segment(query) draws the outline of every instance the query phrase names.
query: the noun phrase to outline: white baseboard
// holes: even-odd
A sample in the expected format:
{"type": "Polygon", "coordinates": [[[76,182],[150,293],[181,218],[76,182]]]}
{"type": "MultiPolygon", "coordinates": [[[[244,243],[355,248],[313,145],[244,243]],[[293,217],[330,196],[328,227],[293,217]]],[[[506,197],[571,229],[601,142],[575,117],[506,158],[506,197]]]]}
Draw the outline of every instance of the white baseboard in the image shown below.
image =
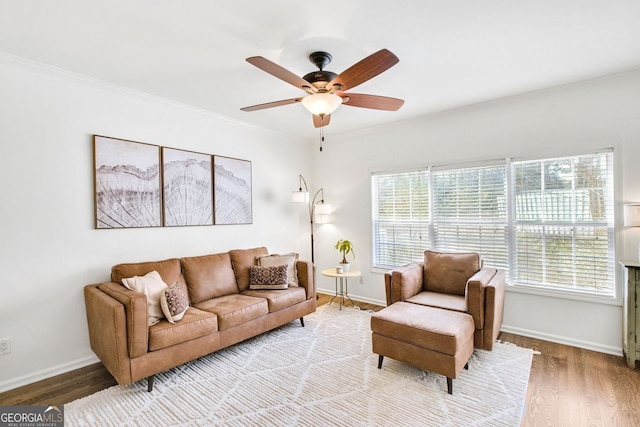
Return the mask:
{"type": "MultiPolygon", "coordinates": [[[[386,306],[386,300],[379,300],[366,297],[358,295],[350,294],[349,295],[351,298],[358,301],[372,304],[377,305],[384,307],[386,306]]],[[[316,288],[316,292],[328,295],[330,296],[335,295],[335,289],[324,289],[316,288]]],[[[336,301],[337,299],[339,297],[336,297],[336,301]]]]}
{"type": "Polygon", "coordinates": [[[0,382],[0,393],[37,382],[46,379],[94,364],[101,361],[94,355],[58,365],[32,373],[0,382]]]}
{"type": "Polygon", "coordinates": [[[584,349],[617,356],[623,356],[622,347],[609,346],[598,343],[575,339],[570,337],[562,336],[511,326],[503,324],[501,328],[501,331],[531,338],[539,339],[565,345],[584,349]]]}

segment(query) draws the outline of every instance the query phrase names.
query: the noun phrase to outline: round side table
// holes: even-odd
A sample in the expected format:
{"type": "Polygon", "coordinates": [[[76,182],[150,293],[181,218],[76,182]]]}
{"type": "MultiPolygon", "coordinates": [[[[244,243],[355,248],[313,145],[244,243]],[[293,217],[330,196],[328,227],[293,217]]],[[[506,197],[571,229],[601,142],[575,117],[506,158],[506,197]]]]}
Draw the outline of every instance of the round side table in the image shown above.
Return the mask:
{"type": "Polygon", "coordinates": [[[352,306],[355,306],[354,302],[351,299],[348,294],[348,277],[357,277],[361,276],[361,272],[357,270],[351,269],[349,271],[341,273],[337,273],[335,268],[328,269],[322,270],[321,274],[328,277],[335,277],[335,295],[330,299],[329,306],[337,296],[339,299],[339,303],[340,311],[344,303],[346,298],[351,302],[352,306]],[[339,291],[338,288],[338,280],[339,282],[339,291]]]}

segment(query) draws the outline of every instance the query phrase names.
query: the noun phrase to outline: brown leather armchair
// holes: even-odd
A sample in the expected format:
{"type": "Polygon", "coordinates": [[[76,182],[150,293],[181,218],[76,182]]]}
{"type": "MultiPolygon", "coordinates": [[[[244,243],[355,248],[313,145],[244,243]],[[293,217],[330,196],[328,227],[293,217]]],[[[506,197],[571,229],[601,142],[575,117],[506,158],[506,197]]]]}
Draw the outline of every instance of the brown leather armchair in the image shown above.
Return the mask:
{"type": "Polygon", "coordinates": [[[427,250],[423,262],[415,262],[404,266],[385,274],[385,285],[387,305],[400,301],[468,313],[474,318],[474,348],[491,350],[500,330],[503,318],[505,287],[505,271],[484,266],[478,253],[445,253],[427,250]]]}

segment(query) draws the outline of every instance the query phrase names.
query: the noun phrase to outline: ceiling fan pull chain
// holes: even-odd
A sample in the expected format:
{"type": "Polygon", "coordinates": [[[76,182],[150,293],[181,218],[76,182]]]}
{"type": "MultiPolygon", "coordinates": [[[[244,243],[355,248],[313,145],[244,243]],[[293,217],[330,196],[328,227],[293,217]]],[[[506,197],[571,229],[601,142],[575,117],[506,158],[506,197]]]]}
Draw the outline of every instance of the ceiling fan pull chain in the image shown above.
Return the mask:
{"type": "Polygon", "coordinates": [[[324,151],[323,150],[324,134],[324,126],[321,126],[320,129],[320,135],[321,139],[320,148],[320,152],[324,151]]]}

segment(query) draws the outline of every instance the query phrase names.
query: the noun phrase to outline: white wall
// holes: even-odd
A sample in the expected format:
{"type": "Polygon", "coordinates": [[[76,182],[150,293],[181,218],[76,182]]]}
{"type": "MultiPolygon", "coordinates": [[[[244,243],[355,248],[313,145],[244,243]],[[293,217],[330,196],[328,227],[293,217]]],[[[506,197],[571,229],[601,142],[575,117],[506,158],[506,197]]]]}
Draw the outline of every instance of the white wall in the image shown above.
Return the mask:
{"type": "Polygon", "coordinates": [[[0,209],[0,269],[2,273],[0,320],[0,338],[11,337],[11,354],[0,356],[0,392],[97,361],[89,346],[83,295],[83,285],[108,280],[111,266],[120,263],[221,252],[231,249],[265,245],[272,251],[303,251],[299,211],[290,201],[290,193],[297,185],[298,173],[309,174],[311,161],[308,146],[285,136],[227,121],[212,115],[110,85],[5,56],[0,56],[0,169],[2,195],[0,209]],[[200,152],[251,160],[253,176],[253,225],[103,230],[94,230],[92,134],[103,135],[200,152]]]}
{"type": "MultiPolygon", "coordinates": [[[[340,256],[332,247],[338,238],[347,238],[353,241],[358,256],[352,265],[364,272],[364,285],[351,280],[348,293],[363,300],[378,303],[385,302],[384,281],[382,273],[372,271],[370,172],[382,170],[400,170],[418,166],[451,164],[511,157],[569,155],[600,148],[615,147],[620,182],[616,203],[619,212],[623,202],[640,202],[640,71],[551,89],[471,106],[407,121],[391,126],[365,130],[344,136],[332,136],[328,129],[323,153],[314,151],[314,181],[325,188],[325,200],[331,203],[335,211],[332,224],[320,225],[316,234],[316,261],[319,269],[334,267],[340,256]]],[[[621,355],[622,329],[622,310],[619,304],[602,304],[510,291],[507,295],[503,330],[621,355]]],[[[621,240],[619,259],[636,258],[640,230],[625,230],[620,226],[619,236],[621,240]]],[[[319,276],[319,288],[333,291],[333,280],[319,276]]],[[[371,114],[392,114],[384,111],[371,114]]]]}

